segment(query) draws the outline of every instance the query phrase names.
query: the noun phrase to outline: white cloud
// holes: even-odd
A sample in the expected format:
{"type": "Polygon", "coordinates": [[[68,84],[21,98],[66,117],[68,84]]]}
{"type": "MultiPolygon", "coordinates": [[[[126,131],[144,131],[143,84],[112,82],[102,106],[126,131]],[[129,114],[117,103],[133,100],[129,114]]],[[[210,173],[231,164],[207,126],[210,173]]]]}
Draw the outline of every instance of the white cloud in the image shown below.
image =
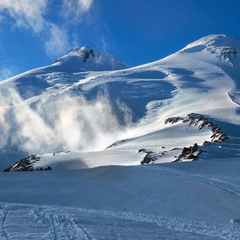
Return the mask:
{"type": "Polygon", "coordinates": [[[0,3],[0,12],[9,14],[16,22],[15,26],[29,28],[35,32],[37,33],[43,30],[45,21],[43,16],[46,10],[47,4],[48,4],[48,0],[39,0],[35,1],[29,0],[1,0],[0,3]]]}
{"type": "Polygon", "coordinates": [[[65,53],[68,50],[71,48],[69,44],[68,37],[68,35],[66,31],[62,29],[60,29],[57,25],[53,24],[49,24],[49,31],[48,38],[45,42],[45,50],[49,57],[53,57],[60,56],[65,53]]]}
{"type": "Polygon", "coordinates": [[[24,28],[29,30],[36,34],[43,46],[43,48],[48,56],[52,58],[60,56],[68,50],[72,48],[72,46],[70,46],[71,39],[72,34],[68,30],[69,24],[77,24],[81,23],[83,18],[87,16],[95,0],[62,0],[61,3],[62,10],[60,14],[62,15],[63,19],[68,20],[64,23],[59,25],[46,15],[46,11],[51,7],[51,0],[0,0],[0,23],[4,24],[7,22],[3,19],[9,20],[9,17],[14,20],[14,27],[24,28]]]}
{"type": "Polygon", "coordinates": [[[63,0],[63,5],[62,16],[67,19],[69,19],[73,22],[81,22],[82,18],[83,18],[84,14],[88,13],[92,6],[94,2],[94,0],[63,0]]]}
{"type": "Polygon", "coordinates": [[[4,65],[0,67],[0,81],[3,80],[7,79],[15,75],[16,72],[14,67],[12,66],[8,66],[4,65]]]}
{"type": "Polygon", "coordinates": [[[93,0],[78,0],[78,1],[79,6],[84,10],[82,11],[86,11],[84,12],[88,11],[91,6],[93,2],[93,0]]]}
{"type": "MultiPolygon", "coordinates": [[[[35,1],[31,0],[0,0],[0,14],[1,18],[8,16],[14,19],[15,23],[14,27],[19,27],[28,29],[36,33],[40,40],[43,44],[43,48],[49,57],[57,57],[66,52],[67,49],[70,49],[69,45],[68,40],[67,32],[55,24],[46,19],[45,14],[46,10],[49,5],[49,0],[39,0],[35,1]]],[[[2,69],[2,79],[7,73],[7,69],[4,69],[4,72],[2,69]]]]}

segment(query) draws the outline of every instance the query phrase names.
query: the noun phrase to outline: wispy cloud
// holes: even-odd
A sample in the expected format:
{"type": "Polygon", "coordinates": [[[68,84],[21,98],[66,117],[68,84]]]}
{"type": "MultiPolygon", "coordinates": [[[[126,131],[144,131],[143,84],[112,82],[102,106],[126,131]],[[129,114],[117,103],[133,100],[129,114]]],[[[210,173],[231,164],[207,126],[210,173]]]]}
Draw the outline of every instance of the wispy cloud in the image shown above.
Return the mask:
{"type": "Polygon", "coordinates": [[[31,31],[39,38],[42,43],[43,48],[49,57],[58,57],[63,54],[72,47],[70,44],[72,41],[70,32],[65,29],[69,29],[65,25],[74,24],[79,24],[82,20],[87,14],[90,10],[93,4],[94,0],[62,0],[61,5],[61,15],[65,22],[61,24],[54,22],[54,19],[50,18],[47,14],[49,10],[48,8],[52,2],[49,0],[40,0],[36,1],[30,0],[0,0],[0,24],[4,23],[3,19],[10,19],[14,21],[13,27],[23,28],[27,29],[31,31]]]}
{"type": "Polygon", "coordinates": [[[66,19],[71,20],[71,22],[81,22],[81,21],[86,13],[88,13],[93,5],[94,0],[63,0],[62,12],[61,15],[66,19]]]}
{"type": "Polygon", "coordinates": [[[57,25],[49,23],[49,31],[48,38],[45,42],[45,50],[48,56],[50,57],[54,57],[59,56],[64,53],[66,52],[66,50],[71,48],[70,43],[69,45],[69,40],[67,32],[63,29],[60,29],[57,25]]]}
{"type": "MultiPolygon", "coordinates": [[[[48,0],[40,0],[36,1],[28,0],[1,0],[0,3],[0,10],[4,15],[8,14],[13,18],[15,22],[15,26],[20,27],[30,28],[33,31],[37,33],[43,30],[44,28],[44,13],[45,13],[48,2],[48,0]]],[[[0,16],[3,18],[3,15],[0,16]]]]}
{"type": "Polygon", "coordinates": [[[3,80],[7,79],[15,75],[16,74],[16,70],[14,66],[10,65],[3,64],[0,68],[0,81],[3,80]]]}

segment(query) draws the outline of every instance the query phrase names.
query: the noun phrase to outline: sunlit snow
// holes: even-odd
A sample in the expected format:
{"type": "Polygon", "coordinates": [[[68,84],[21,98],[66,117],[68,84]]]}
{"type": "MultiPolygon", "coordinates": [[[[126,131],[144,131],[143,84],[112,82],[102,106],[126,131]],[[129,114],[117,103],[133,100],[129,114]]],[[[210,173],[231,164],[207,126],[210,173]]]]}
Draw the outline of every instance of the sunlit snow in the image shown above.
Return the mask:
{"type": "Polygon", "coordinates": [[[74,48],[66,55],[60,58],[52,65],[32,70],[4,81],[0,83],[0,166],[2,171],[27,156],[34,155],[30,172],[1,173],[0,203],[1,229],[0,236],[4,239],[188,239],[240,239],[240,226],[237,221],[240,217],[240,118],[240,57],[240,41],[224,35],[210,35],[188,45],[178,52],[158,61],[131,68],[109,54],[87,47],[74,48]],[[184,149],[195,145],[199,146],[196,154],[180,157],[184,149]],[[150,159],[148,163],[143,161],[147,155],[150,159]],[[199,120],[190,122],[191,117],[199,120]],[[38,171],[48,168],[52,171],[38,171]]]}

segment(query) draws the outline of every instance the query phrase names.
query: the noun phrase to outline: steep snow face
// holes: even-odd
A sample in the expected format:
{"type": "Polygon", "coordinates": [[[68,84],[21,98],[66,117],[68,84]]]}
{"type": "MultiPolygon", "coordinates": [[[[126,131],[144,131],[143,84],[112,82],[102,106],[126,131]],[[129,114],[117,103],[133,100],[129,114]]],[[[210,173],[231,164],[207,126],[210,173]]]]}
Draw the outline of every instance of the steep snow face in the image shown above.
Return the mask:
{"type": "MultiPolygon", "coordinates": [[[[240,81],[239,77],[240,73],[240,64],[239,60],[240,46],[240,41],[224,35],[210,35],[188,45],[181,50],[161,60],[141,66],[146,70],[158,69],[167,74],[166,80],[169,80],[176,88],[176,94],[170,104],[163,105],[160,110],[159,116],[169,117],[174,116],[186,116],[191,111],[210,116],[216,119],[220,119],[227,122],[231,122],[235,124],[239,124],[239,111],[240,81]],[[233,54],[226,55],[223,49],[232,49],[233,54]]],[[[148,104],[150,109],[152,105],[148,104]]]]}
{"type": "Polygon", "coordinates": [[[55,70],[62,71],[72,72],[89,71],[102,71],[117,70],[124,69],[128,67],[127,65],[123,63],[115,57],[109,54],[99,50],[91,48],[91,47],[84,46],[82,47],[78,47],[74,48],[67,54],[60,58],[56,60],[54,65],[53,65],[55,70]]]}

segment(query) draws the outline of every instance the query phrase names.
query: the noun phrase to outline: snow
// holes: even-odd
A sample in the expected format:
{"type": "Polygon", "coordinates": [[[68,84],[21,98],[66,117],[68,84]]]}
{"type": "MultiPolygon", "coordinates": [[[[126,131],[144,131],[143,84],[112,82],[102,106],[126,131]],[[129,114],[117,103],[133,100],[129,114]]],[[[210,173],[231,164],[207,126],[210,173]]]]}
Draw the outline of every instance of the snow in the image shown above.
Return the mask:
{"type": "Polygon", "coordinates": [[[113,70],[124,69],[128,67],[127,65],[123,63],[115,57],[109,54],[99,50],[90,48],[90,47],[85,46],[83,47],[77,47],[73,49],[66,55],[56,60],[55,64],[51,66],[47,70],[58,71],[72,72],[87,71],[104,71],[113,70]]]}
{"type": "Polygon", "coordinates": [[[140,66],[130,68],[111,55],[88,47],[77,47],[51,65],[26,72],[0,83],[0,167],[2,171],[27,155],[36,154],[37,159],[32,166],[35,171],[24,172],[0,173],[0,235],[2,239],[160,239],[240,239],[240,226],[238,222],[240,215],[240,161],[239,81],[240,67],[239,61],[240,43],[236,39],[223,35],[210,35],[192,43],[176,53],[158,61],[140,66]],[[212,142],[213,126],[207,125],[200,127],[201,122],[192,124],[184,120],[189,114],[209,120],[221,133],[226,134],[227,140],[212,142]],[[192,147],[195,142],[200,147],[197,160],[182,158],[180,162],[176,162],[184,147],[192,147]],[[145,165],[140,164],[147,154],[153,157],[151,164],[145,165]],[[179,121],[165,123],[165,119],[178,116],[179,121]],[[35,170],[50,167],[52,171],[37,171],[35,170]]]}
{"type": "Polygon", "coordinates": [[[6,203],[1,203],[1,209],[3,217],[3,230],[9,238],[15,234],[24,234],[28,232],[31,239],[31,233],[48,239],[64,238],[69,239],[77,239],[82,232],[79,228],[85,229],[85,234],[90,238],[99,239],[104,236],[109,239],[118,234],[120,239],[133,239],[143,235],[152,239],[172,237],[176,239],[223,239],[238,239],[240,227],[238,224],[230,224],[231,219],[236,218],[240,215],[239,208],[240,180],[237,168],[239,169],[239,161],[234,159],[224,162],[209,162],[197,161],[193,163],[183,163],[124,167],[105,167],[77,170],[18,173],[1,173],[1,201],[6,203]],[[19,227],[19,217],[22,221],[19,227]],[[18,223],[18,228],[13,228],[18,223]],[[28,231],[23,231],[24,227],[28,231]],[[65,234],[70,234],[67,238],[65,234]]]}
{"type": "MultiPolygon", "coordinates": [[[[3,237],[14,239],[39,239],[43,238],[48,239],[113,239],[135,239],[139,237],[139,235],[144,238],[158,239],[160,236],[169,239],[201,239],[205,238],[210,239],[222,239],[217,237],[213,237],[206,234],[187,232],[183,232],[169,228],[168,230],[162,226],[162,222],[170,219],[157,218],[151,215],[129,214],[105,211],[96,211],[84,209],[64,208],[42,207],[31,205],[19,205],[3,204],[4,217],[3,221],[4,227],[3,237]],[[21,234],[17,231],[21,226],[18,221],[19,215],[24,219],[25,225],[25,232],[21,232],[21,234]]],[[[202,228],[201,223],[197,226],[194,228],[202,228]]],[[[183,223],[188,228],[187,224],[183,223]]]]}

